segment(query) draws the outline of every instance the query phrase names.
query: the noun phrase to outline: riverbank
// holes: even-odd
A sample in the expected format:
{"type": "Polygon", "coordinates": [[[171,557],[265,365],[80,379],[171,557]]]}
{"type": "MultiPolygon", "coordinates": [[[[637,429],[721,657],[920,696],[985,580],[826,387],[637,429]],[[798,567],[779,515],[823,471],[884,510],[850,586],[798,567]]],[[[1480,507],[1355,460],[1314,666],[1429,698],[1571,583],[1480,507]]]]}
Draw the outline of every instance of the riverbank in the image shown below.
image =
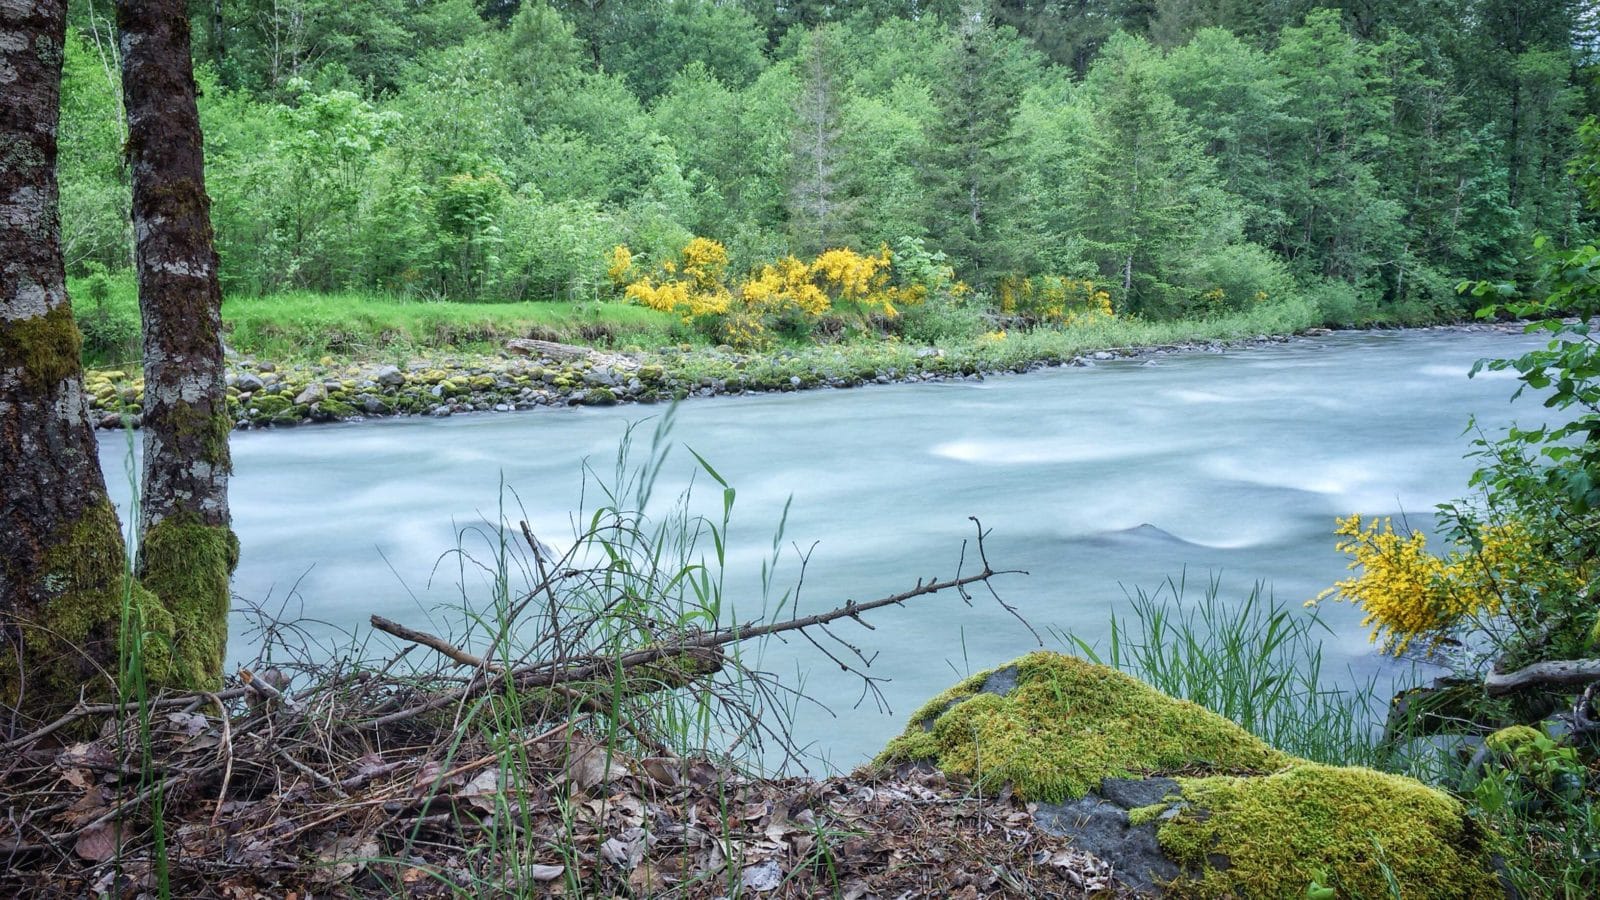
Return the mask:
{"type": "MultiPolygon", "coordinates": [[[[1187,323],[1101,323],[1089,327],[1010,334],[995,332],[978,340],[945,347],[909,345],[890,341],[847,343],[745,354],[726,347],[666,347],[644,352],[615,352],[595,347],[513,340],[499,353],[461,353],[391,359],[323,357],[314,361],[277,361],[237,355],[230,359],[228,382],[230,413],[237,428],[279,427],[392,416],[449,416],[457,414],[659,402],[697,397],[860,387],[868,385],[984,378],[1063,366],[1086,367],[1117,360],[1146,359],[1181,353],[1212,353],[1313,339],[1333,333],[1326,328],[1302,327],[1279,333],[1253,332],[1251,318],[1187,323]]],[[[99,426],[110,429],[139,424],[143,383],[136,367],[91,369],[85,380],[99,426]]],[[[1494,331],[1516,326],[1468,324],[1425,328],[1429,331],[1494,331]]]]}

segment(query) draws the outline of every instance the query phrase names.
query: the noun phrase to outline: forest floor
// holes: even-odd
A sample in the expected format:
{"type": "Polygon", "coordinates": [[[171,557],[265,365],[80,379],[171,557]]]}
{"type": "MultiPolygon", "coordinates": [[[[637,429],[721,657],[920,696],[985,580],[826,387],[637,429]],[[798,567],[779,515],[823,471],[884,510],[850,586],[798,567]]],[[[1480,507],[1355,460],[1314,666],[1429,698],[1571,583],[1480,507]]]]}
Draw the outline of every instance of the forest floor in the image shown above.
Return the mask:
{"type": "Polygon", "coordinates": [[[238,680],[221,693],[171,699],[145,712],[83,719],[68,728],[11,742],[0,775],[7,816],[0,823],[0,893],[16,897],[173,896],[192,898],[551,896],[949,898],[1126,896],[1105,862],[1035,828],[1029,806],[1008,794],[982,797],[932,771],[870,772],[826,778],[755,778],[705,758],[633,757],[578,722],[500,731],[460,727],[459,711],[403,718],[372,728],[373,715],[416,699],[409,684],[369,672],[356,682],[335,678],[291,701],[257,694],[238,680]],[[101,725],[94,737],[61,739],[87,722],[101,725]]]}

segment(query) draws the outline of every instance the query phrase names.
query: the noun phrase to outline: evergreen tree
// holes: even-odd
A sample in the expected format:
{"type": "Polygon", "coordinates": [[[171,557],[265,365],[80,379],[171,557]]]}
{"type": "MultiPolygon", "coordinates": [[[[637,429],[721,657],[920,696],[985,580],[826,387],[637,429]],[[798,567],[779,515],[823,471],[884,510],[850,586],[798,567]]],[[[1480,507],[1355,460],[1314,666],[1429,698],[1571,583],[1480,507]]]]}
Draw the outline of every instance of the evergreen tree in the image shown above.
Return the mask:
{"type": "Polygon", "coordinates": [[[1389,260],[1401,243],[1398,225],[1402,209],[1385,191],[1377,172],[1389,149],[1388,130],[1394,100],[1382,75],[1377,53],[1345,30],[1338,11],[1323,9],[1308,15],[1304,26],[1284,30],[1274,56],[1278,71],[1287,81],[1289,99],[1283,111],[1290,117],[1274,154],[1284,174],[1280,199],[1284,219],[1270,237],[1272,246],[1302,274],[1359,282],[1389,260]]]}
{"type": "Polygon", "coordinates": [[[1095,124],[1083,163],[1082,194],[1076,201],[1084,234],[1104,276],[1116,280],[1125,309],[1143,314],[1180,312],[1185,300],[1179,276],[1186,258],[1204,248],[1217,248],[1233,242],[1239,233],[1233,199],[1218,188],[1216,171],[1178,105],[1160,88],[1158,52],[1143,40],[1120,34],[1111,41],[1091,72],[1088,83],[1095,124]]]}
{"type": "Polygon", "coordinates": [[[985,285],[1008,270],[1007,251],[997,239],[997,225],[1014,196],[1016,174],[1011,132],[1027,69],[1038,64],[1008,32],[996,27],[985,7],[976,4],[964,9],[946,51],[946,76],[934,86],[935,123],[930,136],[930,154],[921,173],[932,205],[928,232],[965,277],[985,285]]]}
{"type": "Polygon", "coordinates": [[[792,251],[807,258],[829,248],[854,245],[858,239],[854,224],[859,202],[846,166],[841,141],[840,86],[834,70],[837,64],[838,25],[812,31],[801,59],[803,83],[795,105],[795,122],[790,147],[788,203],[788,225],[792,251]]]}

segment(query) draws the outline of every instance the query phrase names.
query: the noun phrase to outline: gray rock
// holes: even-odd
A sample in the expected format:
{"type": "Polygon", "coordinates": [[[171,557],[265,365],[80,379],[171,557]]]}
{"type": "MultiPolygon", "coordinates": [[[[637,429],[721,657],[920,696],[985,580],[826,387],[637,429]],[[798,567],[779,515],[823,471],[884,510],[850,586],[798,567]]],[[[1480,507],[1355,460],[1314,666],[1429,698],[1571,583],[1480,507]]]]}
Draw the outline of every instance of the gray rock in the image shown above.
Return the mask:
{"type": "Polygon", "coordinates": [[[307,405],[317,403],[327,399],[328,391],[325,384],[312,382],[293,400],[296,405],[307,405]]]}
{"type": "Polygon", "coordinates": [[[235,381],[235,385],[241,393],[252,393],[260,390],[265,387],[265,382],[258,376],[252,373],[247,372],[239,375],[235,381]]]}
{"type": "Polygon", "coordinates": [[[1177,782],[1164,778],[1143,779],[1104,779],[1098,791],[1070,803],[1039,803],[1033,815],[1037,827],[1048,834],[1070,838],[1073,847],[1090,853],[1111,864],[1120,882],[1140,894],[1160,894],[1160,886],[1184,875],[1183,870],[1163,853],[1157,841],[1155,824],[1151,822],[1136,826],[1129,823],[1128,810],[1159,803],[1180,791],[1177,782]]]}
{"type": "Polygon", "coordinates": [[[1113,353],[1106,351],[1098,351],[1093,354],[1092,358],[1099,361],[1105,361],[1115,359],[1115,355],[1113,353]]]}

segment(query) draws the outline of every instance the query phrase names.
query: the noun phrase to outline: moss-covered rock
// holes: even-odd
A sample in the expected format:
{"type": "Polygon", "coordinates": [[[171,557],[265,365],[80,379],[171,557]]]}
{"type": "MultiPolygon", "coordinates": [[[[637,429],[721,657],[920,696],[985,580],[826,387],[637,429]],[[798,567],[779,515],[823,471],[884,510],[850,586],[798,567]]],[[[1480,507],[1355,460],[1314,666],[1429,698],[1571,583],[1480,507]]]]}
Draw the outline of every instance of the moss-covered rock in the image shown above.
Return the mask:
{"type": "Polygon", "coordinates": [[[1405,898],[1487,898],[1505,895],[1474,825],[1459,802],[1412,779],[1355,767],[1336,767],[1304,762],[1264,777],[1179,778],[1182,800],[1156,828],[1161,848],[1199,876],[1182,884],[1180,892],[1187,897],[1300,897],[1314,881],[1337,888],[1344,897],[1390,897],[1389,878],[1393,878],[1405,898]]]}
{"type": "Polygon", "coordinates": [[[336,420],[344,420],[358,416],[359,412],[351,405],[336,399],[331,398],[321,402],[317,407],[317,417],[321,419],[336,420]]]}
{"type": "Polygon", "coordinates": [[[1119,871],[1139,870],[1131,887],[1163,886],[1175,896],[1263,898],[1303,897],[1313,882],[1335,887],[1341,897],[1388,896],[1391,875],[1407,898],[1494,897],[1505,895],[1477,831],[1459,801],[1412,779],[1361,768],[1320,765],[1278,751],[1228,720],[1194,704],[1169,697],[1124,673],[1060,654],[1034,653],[1006,666],[970,677],[926,704],[874,763],[880,767],[925,762],[993,790],[1009,784],[1018,795],[1038,802],[1035,822],[1053,833],[1081,837],[1094,853],[1118,860],[1119,871]]]}
{"type": "Polygon", "coordinates": [[[992,789],[1008,782],[1020,796],[1041,801],[1080,797],[1106,779],[1172,771],[1271,772],[1294,761],[1228,720],[1195,704],[1170,698],[1126,674],[1072,657],[1042,652],[1028,655],[1007,667],[975,675],[935,698],[914,715],[905,733],[891,741],[877,762],[881,764],[928,761],[949,774],[970,778],[992,789]]]}
{"type": "Polygon", "coordinates": [[[271,417],[287,411],[294,405],[290,399],[281,395],[266,394],[254,396],[250,402],[250,406],[258,411],[262,417],[271,417]]]}

